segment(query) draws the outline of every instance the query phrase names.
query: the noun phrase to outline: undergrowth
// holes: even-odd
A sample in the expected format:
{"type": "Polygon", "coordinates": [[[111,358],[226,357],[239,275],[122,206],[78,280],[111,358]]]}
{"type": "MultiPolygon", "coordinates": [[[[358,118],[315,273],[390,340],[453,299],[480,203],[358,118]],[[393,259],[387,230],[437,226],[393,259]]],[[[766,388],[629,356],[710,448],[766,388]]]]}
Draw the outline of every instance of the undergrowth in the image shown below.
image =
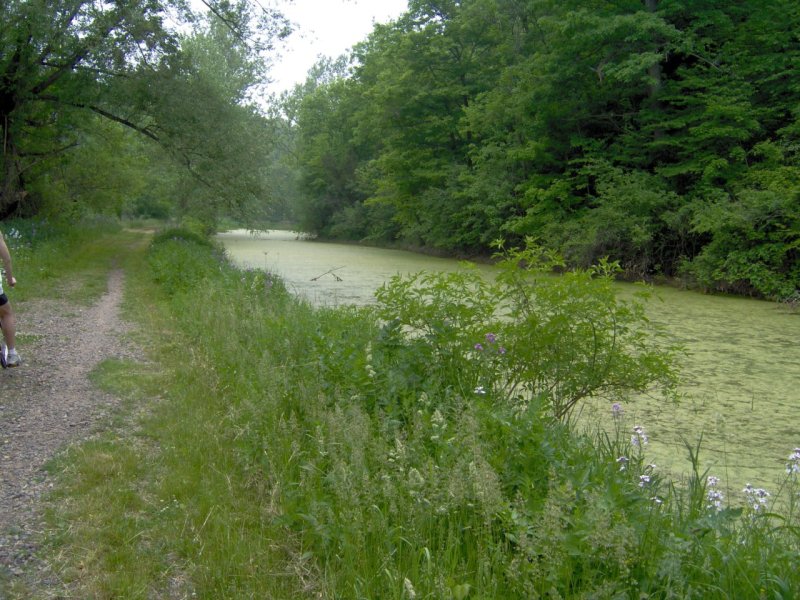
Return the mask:
{"type": "MultiPolygon", "coordinates": [[[[623,303],[611,291],[612,264],[554,279],[537,275],[550,259],[531,249],[506,252],[506,270],[496,283],[485,283],[470,272],[397,278],[379,291],[375,308],[315,308],[295,298],[271,274],[233,269],[214,246],[175,231],[158,237],[142,263],[128,262],[130,316],[143,325],[153,372],[134,364],[118,389],[148,408],[135,424],[68,453],[56,470],[64,475],[54,502],[54,550],[65,560],[64,577],[90,597],[321,598],[790,598],[800,587],[798,560],[797,471],[789,466],[782,504],[753,490],[742,503],[721,497],[693,447],[694,474],[685,482],[667,481],[647,459],[646,431],[616,409],[629,391],[662,390],[668,402],[674,381],[673,352],[643,318],[640,299],[623,303]],[[618,414],[616,431],[591,437],[577,434],[570,425],[571,410],[589,395],[605,397],[618,414]]],[[[106,386],[124,371],[124,365],[105,365],[106,386]]]]}

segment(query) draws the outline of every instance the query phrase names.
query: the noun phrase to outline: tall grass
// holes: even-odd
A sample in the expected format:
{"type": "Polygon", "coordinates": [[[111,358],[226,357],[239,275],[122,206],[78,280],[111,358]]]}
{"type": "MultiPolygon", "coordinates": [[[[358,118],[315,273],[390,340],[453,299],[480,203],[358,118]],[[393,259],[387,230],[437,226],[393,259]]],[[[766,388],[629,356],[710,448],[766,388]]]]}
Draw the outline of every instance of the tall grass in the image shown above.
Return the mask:
{"type": "MultiPolygon", "coordinates": [[[[637,308],[608,296],[603,272],[576,274],[553,285],[537,281],[538,313],[527,296],[514,305],[521,281],[511,280],[504,318],[496,322],[483,305],[498,300],[467,276],[396,282],[384,288],[377,308],[314,308],[294,298],[269,273],[236,271],[210,245],[178,230],[159,236],[148,252],[146,268],[130,267],[137,298],[152,298],[146,320],[153,333],[148,347],[159,363],[160,375],[141,378],[139,397],[161,394],[135,439],[119,434],[67,458],[58,519],[70,523],[71,538],[57,540],[62,555],[86,568],[71,579],[96,597],[150,597],[174,593],[207,598],[674,598],[790,597],[799,588],[797,515],[792,501],[782,513],[771,512],[773,504],[714,504],[713,488],[694,448],[695,474],[688,482],[667,482],[647,460],[646,431],[618,414],[618,431],[583,437],[570,429],[569,411],[588,389],[618,402],[626,390],[669,380],[669,349],[648,345],[637,308]],[[91,556],[81,549],[100,537],[105,541],[91,556]],[[516,310],[525,336],[508,325],[516,310]],[[98,499],[88,511],[86,497],[98,499]]],[[[789,473],[783,498],[797,498],[796,473],[789,473]]]]}

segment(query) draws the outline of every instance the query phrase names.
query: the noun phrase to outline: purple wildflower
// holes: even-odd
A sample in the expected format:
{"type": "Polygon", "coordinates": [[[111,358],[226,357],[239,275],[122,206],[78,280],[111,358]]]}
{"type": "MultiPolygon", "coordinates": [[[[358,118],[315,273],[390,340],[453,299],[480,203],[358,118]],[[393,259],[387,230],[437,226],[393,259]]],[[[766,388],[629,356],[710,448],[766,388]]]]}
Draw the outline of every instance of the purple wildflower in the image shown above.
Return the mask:
{"type": "Polygon", "coordinates": [[[715,476],[709,476],[707,479],[707,508],[719,511],[722,509],[722,501],[724,497],[723,493],[715,488],[720,480],[715,476]]]}
{"type": "Polygon", "coordinates": [[[745,494],[746,499],[752,510],[757,512],[766,507],[768,497],[771,495],[763,488],[755,488],[748,482],[742,492],[745,494]]]}

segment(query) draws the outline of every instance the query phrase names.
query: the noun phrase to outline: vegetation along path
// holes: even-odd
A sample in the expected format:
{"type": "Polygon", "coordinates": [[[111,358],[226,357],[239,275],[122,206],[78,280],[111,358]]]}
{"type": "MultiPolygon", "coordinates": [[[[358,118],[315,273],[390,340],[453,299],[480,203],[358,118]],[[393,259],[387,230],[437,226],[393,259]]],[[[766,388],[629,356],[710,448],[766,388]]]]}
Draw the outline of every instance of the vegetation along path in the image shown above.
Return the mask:
{"type": "Polygon", "coordinates": [[[115,403],[115,397],[95,388],[89,380],[89,374],[96,365],[106,358],[132,356],[136,351],[123,335],[130,327],[121,320],[119,312],[124,276],[120,269],[109,274],[107,292],[90,307],[72,305],[64,300],[35,300],[18,304],[20,335],[32,342],[24,344],[23,367],[3,372],[0,399],[0,543],[0,577],[35,576],[44,584],[53,575],[45,564],[34,564],[36,532],[41,528],[39,501],[43,492],[50,486],[44,466],[63,446],[89,437],[105,411],[115,403]]]}

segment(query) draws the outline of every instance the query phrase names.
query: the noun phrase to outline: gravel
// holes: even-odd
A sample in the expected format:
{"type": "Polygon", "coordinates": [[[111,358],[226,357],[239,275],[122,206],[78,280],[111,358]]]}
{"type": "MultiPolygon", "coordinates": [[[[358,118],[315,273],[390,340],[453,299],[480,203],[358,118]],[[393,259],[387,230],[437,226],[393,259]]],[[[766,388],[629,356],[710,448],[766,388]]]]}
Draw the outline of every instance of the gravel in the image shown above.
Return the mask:
{"type": "Polygon", "coordinates": [[[44,469],[45,464],[68,446],[86,439],[103,426],[107,412],[119,402],[116,398],[95,388],[87,378],[93,368],[107,358],[133,359],[137,354],[126,334],[131,327],[120,319],[120,310],[124,281],[123,271],[115,270],[109,275],[107,292],[92,306],[84,307],[73,305],[63,300],[37,300],[15,305],[18,334],[23,342],[17,344],[23,359],[21,367],[0,371],[0,529],[0,599],[4,595],[2,581],[12,587],[37,590],[36,597],[51,597],[59,583],[47,563],[38,557],[38,543],[44,530],[41,512],[42,497],[54,485],[44,469]]]}

